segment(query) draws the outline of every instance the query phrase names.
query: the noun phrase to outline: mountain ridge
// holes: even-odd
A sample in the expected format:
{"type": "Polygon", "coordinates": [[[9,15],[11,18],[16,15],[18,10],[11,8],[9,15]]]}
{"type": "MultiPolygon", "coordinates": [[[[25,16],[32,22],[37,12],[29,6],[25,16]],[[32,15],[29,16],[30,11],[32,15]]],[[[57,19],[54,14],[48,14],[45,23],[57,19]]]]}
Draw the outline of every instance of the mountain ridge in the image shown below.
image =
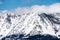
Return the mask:
{"type": "Polygon", "coordinates": [[[45,35],[49,34],[49,35],[58,37],[59,39],[60,31],[59,33],[60,28],[59,30],[60,26],[59,28],[60,24],[59,26],[60,22],[58,14],[57,16],[58,16],[57,18],[55,14],[57,13],[53,14],[51,14],[47,13],[49,14],[45,13],[37,13],[31,12],[33,13],[27,13],[26,15],[26,13],[22,15],[15,14],[8,12],[4,12],[4,14],[2,14],[0,20],[1,20],[0,24],[1,22],[0,26],[1,30],[0,28],[0,35],[3,35],[3,37],[9,35],[16,34],[21,33],[19,34],[24,34],[26,37],[29,33],[29,35],[37,35],[35,34],[45,35]],[[5,34],[4,35],[4,33],[5,33],[5,34]]]}

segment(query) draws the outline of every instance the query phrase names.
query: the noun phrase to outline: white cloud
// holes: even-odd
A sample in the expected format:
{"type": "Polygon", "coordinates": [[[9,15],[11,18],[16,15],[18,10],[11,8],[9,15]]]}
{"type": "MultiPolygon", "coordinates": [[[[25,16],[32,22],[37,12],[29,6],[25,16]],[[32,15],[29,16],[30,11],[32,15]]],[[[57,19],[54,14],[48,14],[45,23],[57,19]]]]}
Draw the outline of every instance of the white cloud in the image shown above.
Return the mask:
{"type": "Polygon", "coordinates": [[[33,12],[37,13],[41,12],[50,13],[60,13],[60,3],[54,3],[56,4],[48,5],[35,5],[31,7],[21,7],[23,8],[20,7],[15,9],[14,8],[15,12],[17,11],[18,12],[24,13],[33,12]]]}
{"type": "Polygon", "coordinates": [[[48,12],[56,13],[60,13],[60,3],[55,3],[57,4],[53,4],[48,7],[49,12],[48,10],[48,12]]]}
{"type": "Polygon", "coordinates": [[[43,5],[39,6],[39,5],[32,6],[33,11],[36,12],[41,12],[52,13],[60,13],[60,3],[56,3],[51,5],[46,6],[48,5],[43,5]]]}
{"type": "Polygon", "coordinates": [[[39,13],[43,12],[48,13],[60,13],[60,3],[53,3],[55,4],[47,5],[34,5],[30,7],[19,7],[11,10],[11,12],[18,13],[18,14],[21,13],[19,14],[28,13],[33,13],[31,12],[39,13]]]}

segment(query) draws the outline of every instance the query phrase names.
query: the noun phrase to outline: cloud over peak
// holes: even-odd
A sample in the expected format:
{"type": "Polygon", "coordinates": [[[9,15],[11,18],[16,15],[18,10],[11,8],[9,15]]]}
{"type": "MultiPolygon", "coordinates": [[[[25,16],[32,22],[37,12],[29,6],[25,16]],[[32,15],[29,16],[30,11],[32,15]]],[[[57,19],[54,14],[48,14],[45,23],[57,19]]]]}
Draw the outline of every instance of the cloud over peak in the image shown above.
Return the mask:
{"type": "MultiPolygon", "coordinates": [[[[23,13],[32,13],[30,12],[39,13],[43,12],[48,13],[60,13],[60,3],[53,3],[55,4],[47,5],[34,5],[30,7],[19,7],[11,10],[10,12],[18,13],[22,14],[23,13]]],[[[2,10],[2,12],[3,12],[3,11],[2,10]]]]}

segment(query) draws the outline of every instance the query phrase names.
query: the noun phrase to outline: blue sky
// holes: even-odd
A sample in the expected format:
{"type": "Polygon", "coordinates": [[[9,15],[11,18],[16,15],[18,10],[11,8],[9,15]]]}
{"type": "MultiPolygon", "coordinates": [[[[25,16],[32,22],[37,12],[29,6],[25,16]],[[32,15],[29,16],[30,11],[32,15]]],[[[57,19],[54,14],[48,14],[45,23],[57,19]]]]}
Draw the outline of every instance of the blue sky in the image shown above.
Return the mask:
{"type": "Polygon", "coordinates": [[[60,3],[60,0],[0,0],[0,10],[8,10],[13,9],[19,7],[29,7],[35,5],[49,5],[55,3],[60,3]]]}

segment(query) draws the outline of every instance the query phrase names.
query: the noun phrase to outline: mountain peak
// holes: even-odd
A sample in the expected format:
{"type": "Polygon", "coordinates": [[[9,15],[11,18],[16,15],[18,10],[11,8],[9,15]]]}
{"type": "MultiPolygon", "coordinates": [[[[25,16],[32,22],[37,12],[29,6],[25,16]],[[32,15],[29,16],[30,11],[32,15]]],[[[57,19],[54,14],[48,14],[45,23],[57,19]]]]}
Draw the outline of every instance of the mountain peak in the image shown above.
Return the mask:
{"type": "Polygon", "coordinates": [[[35,34],[45,35],[49,34],[49,35],[58,37],[59,38],[60,33],[59,32],[60,28],[59,25],[60,27],[59,23],[60,25],[59,15],[57,18],[55,14],[51,14],[43,13],[33,13],[35,12],[28,14],[30,13],[21,15],[17,14],[12,14],[10,11],[9,13],[3,14],[0,16],[4,18],[1,19],[0,17],[1,22],[0,23],[0,35],[3,35],[3,37],[9,35],[16,34],[20,33],[21,35],[23,33],[25,36],[30,35],[37,35],[35,34]],[[5,34],[4,35],[4,33],[5,33],[5,34]]]}

